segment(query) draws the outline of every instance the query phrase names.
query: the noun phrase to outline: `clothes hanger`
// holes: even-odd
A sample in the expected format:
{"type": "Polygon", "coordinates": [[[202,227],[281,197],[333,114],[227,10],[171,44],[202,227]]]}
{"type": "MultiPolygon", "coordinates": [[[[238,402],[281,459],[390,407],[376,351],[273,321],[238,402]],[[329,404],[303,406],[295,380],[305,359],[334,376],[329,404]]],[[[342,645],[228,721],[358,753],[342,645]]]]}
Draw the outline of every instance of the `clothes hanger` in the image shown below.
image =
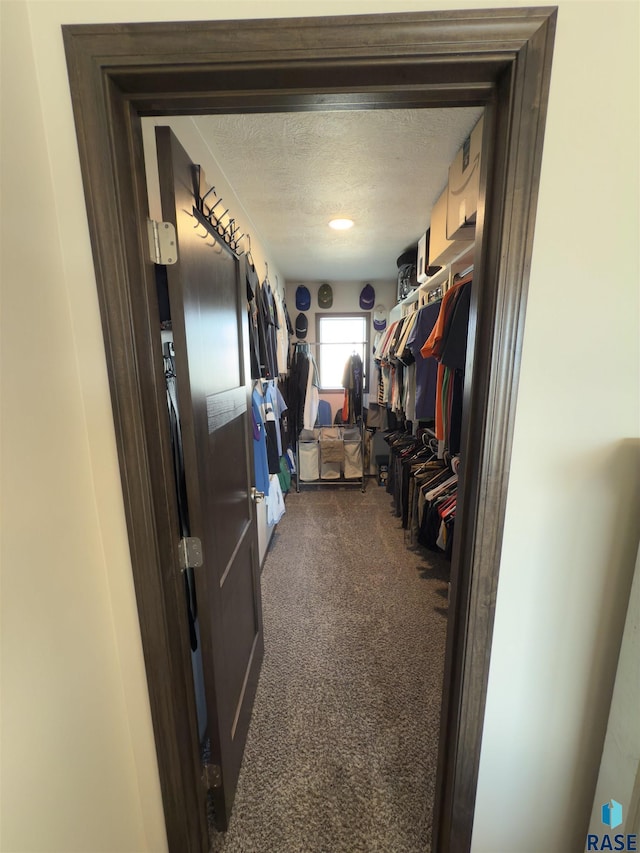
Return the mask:
{"type": "Polygon", "coordinates": [[[246,253],[246,259],[255,270],[255,267],[252,255],[251,238],[248,231],[245,235],[248,246],[246,253]]]}

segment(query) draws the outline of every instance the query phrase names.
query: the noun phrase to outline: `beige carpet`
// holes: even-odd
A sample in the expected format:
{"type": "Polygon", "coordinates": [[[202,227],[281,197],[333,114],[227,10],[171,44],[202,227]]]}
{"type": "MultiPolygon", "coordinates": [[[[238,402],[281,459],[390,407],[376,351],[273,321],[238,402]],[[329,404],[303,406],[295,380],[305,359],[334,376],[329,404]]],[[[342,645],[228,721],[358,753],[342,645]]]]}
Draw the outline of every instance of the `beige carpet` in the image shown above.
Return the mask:
{"type": "Polygon", "coordinates": [[[436,555],[406,549],[398,519],[391,514],[390,497],[371,480],[365,494],[354,488],[304,490],[287,498],[286,514],[278,527],[262,574],[265,656],[229,831],[225,835],[212,833],[212,850],[228,853],[419,853],[429,852],[446,624],[447,563],[436,555]]]}

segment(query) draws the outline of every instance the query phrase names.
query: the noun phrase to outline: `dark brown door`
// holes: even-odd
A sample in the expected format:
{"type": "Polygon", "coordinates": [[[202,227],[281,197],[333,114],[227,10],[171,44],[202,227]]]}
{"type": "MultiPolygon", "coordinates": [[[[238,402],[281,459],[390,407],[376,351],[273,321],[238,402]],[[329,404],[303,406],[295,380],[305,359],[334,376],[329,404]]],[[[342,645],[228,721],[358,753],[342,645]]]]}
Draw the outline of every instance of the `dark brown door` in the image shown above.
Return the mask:
{"type": "Polygon", "coordinates": [[[207,710],[207,733],[210,744],[210,781],[218,829],[226,829],[234,798],[263,652],[263,643],[256,519],[252,496],[252,437],[249,371],[245,368],[246,296],[241,290],[245,269],[223,240],[207,232],[195,217],[195,196],[199,183],[193,163],[168,127],[157,127],[156,136],[163,219],[175,224],[178,243],[178,262],[167,267],[186,476],[190,534],[202,542],[203,566],[194,569],[207,710]]]}

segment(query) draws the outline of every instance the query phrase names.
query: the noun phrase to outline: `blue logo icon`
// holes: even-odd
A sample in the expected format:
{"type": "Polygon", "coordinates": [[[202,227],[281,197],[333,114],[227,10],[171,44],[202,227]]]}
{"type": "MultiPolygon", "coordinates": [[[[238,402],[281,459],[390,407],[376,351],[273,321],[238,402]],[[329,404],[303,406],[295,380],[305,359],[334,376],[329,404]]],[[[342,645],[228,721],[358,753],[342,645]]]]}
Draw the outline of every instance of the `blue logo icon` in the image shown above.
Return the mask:
{"type": "Polygon", "coordinates": [[[602,805],[602,823],[607,826],[613,829],[621,825],[623,821],[623,808],[621,804],[613,799],[611,801],[602,805]]]}

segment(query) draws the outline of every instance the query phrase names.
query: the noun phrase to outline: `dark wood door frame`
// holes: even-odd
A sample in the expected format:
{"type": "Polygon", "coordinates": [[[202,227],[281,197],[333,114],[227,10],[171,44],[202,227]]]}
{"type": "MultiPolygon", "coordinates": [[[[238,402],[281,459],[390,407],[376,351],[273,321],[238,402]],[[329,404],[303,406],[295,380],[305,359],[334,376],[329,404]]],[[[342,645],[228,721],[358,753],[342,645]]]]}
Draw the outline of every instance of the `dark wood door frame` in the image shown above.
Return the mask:
{"type": "Polygon", "coordinates": [[[172,850],[206,851],[207,831],[203,815],[194,814],[195,790],[201,783],[183,593],[177,566],[177,527],[153,270],[145,249],[147,206],[140,116],[214,113],[484,105],[486,110],[477,256],[463,425],[464,473],[460,485],[441,720],[433,851],[460,853],[470,848],[479,762],[535,212],[557,9],[547,7],[506,10],[460,11],[254,21],[67,26],[63,28],[104,333],[130,545],[169,844],[172,850]]]}

